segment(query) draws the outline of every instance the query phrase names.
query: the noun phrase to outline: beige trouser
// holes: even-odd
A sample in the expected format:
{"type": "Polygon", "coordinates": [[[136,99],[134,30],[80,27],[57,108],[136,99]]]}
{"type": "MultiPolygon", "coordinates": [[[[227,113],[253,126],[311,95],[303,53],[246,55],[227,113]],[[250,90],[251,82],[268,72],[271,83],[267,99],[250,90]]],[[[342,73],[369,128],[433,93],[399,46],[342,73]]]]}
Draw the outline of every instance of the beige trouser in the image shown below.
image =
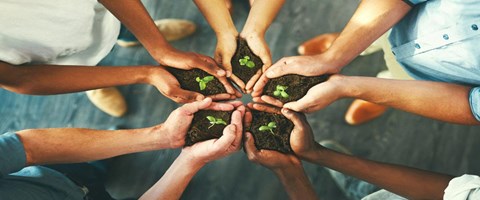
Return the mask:
{"type": "Polygon", "coordinates": [[[397,62],[395,57],[392,52],[390,42],[389,44],[388,37],[390,34],[390,30],[389,30],[374,42],[363,52],[359,55],[365,56],[371,54],[380,50],[383,50],[384,54],[384,58],[386,65],[388,69],[387,71],[383,71],[377,74],[377,77],[382,78],[394,79],[405,80],[412,80],[413,78],[409,76],[402,66],[397,62]]]}

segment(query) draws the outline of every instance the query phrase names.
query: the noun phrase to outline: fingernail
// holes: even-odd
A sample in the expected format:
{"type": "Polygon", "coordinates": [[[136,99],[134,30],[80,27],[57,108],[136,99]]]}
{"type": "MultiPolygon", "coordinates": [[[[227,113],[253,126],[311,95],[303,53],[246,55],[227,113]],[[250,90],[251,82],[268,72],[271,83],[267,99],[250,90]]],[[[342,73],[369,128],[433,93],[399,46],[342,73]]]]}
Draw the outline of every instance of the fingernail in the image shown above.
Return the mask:
{"type": "Polygon", "coordinates": [[[223,70],[217,70],[217,75],[221,76],[225,76],[226,72],[223,70]]]}
{"type": "Polygon", "coordinates": [[[291,111],[290,110],[286,108],[282,108],[282,112],[284,112],[286,114],[290,114],[291,111]]]}
{"type": "Polygon", "coordinates": [[[226,74],[227,77],[231,77],[232,73],[231,71],[227,71],[226,74]]]}
{"type": "Polygon", "coordinates": [[[204,96],[202,95],[198,95],[196,98],[197,101],[204,100],[206,100],[204,96]]]}

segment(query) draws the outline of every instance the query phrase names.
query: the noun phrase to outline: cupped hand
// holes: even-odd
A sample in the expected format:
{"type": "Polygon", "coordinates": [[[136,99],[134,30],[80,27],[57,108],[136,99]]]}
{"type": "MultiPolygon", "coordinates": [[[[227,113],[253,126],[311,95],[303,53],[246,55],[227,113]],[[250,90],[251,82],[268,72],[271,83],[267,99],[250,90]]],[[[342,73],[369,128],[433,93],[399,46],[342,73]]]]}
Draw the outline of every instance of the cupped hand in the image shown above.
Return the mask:
{"type": "Polygon", "coordinates": [[[265,95],[254,97],[252,101],[259,103],[265,103],[273,105],[278,107],[282,107],[290,109],[298,112],[309,113],[317,111],[322,109],[339,99],[346,96],[346,89],[343,79],[345,78],[341,75],[336,74],[331,76],[328,80],[317,85],[309,89],[306,95],[297,101],[289,102],[285,104],[273,97],[265,95]]]}
{"type": "Polygon", "coordinates": [[[241,148],[241,144],[243,131],[243,127],[242,120],[245,113],[245,108],[243,105],[239,105],[232,115],[231,122],[228,126],[226,126],[221,137],[217,139],[213,139],[197,143],[191,146],[184,147],[181,154],[186,155],[192,160],[198,162],[205,163],[225,157],[237,151],[241,148]]]}
{"type": "Polygon", "coordinates": [[[160,65],[186,70],[197,68],[202,70],[218,78],[226,76],[226,72],[217,65],[215,61],[211,58],[207,56],[196,53],[190,52],[184,52],[177,50],[170,50],[161,57],[161,60],[157,60],[160,65]]]}
{"type": "Polygon", "coordinates": [[[186,104],[178,108],[172,112],[164,123],[160,125],[161,133],[164,138],[161,142],[165,142],[171,148],[175,148],[182,147],[185,142],[185,137],[194,116],[194,114],[200,110],[207,110],[230,111],[235,109],[235,108],[240,106],[241,102],[231,102],[221,103],[213,102],[211,98],[205,98],[204,100],[186,104]]]}
{"type": "Polygon", "coordinates": [[[318,54],[320,55],[308,56],[299,56],[285,57],[281,59],[275,63],[269,68],[265,72],[254,85],[253,88],[252,96],[259,97],[262,93],[265,86],[269,80],[275,78],[283,76],[289,74],[294,74],[306,76],[319,76],[325,74],[335,74],[339,72],[341,68],[331,63],[330,59],[326,58],[325,54],[318,54]]]}
{"type": "Polygon", "coordinates": [[[226,71],[226,76],[230,78],[236,85],[244,91],[245,85],[245,83],[233,73],[233,69],[231,63],[231,61],[235,53],[237,46],[237,33],[233,34],[226,34],[218,36],[218,40],[214,56],[215,61],[226,71]]]}
{"type": "Polygon", "coordinates": [[[247,93],[251,93],[255,84],[262,74],[264,72],[269,68],[272,66],[272,62],[270,50],[267,43],[266,42],[263,34],[257,33],[255,32],[251,33],[247,33],[241,32],[240,37],[244,38],[246,41],[253,54],[257,55],[262,61],[263,65],[261,70],[260,70],[246,83],[245,88],[245,89],[247,93]]]}

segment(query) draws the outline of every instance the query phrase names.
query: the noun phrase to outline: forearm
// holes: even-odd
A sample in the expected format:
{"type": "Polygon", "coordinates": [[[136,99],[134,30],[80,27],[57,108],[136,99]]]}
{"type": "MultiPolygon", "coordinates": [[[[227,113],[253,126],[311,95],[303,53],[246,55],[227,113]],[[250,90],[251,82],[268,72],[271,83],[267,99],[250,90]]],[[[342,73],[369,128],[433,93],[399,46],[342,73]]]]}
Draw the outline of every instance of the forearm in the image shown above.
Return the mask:
{"type": "Polygon", "coordinates": [[[267,0],[255,0],[252,6],[244,27],[242,31],[242,35],[247,35],[251,33],[257,33],[263,36],[281,8],[285,2],[285,0],[273,0],[275,1],[267,0]]]}
{"type": "Polygon", "coordinates": [[[174,48],[166,41],[166,40],[158,29],[142,3],[140,0],[125,0],[121,2],[121,3],[115,0],[99,0],[100,4],[101,3],[127,27],[137,38],[143,45],[152,56],[154,58],[157,60],[161,60],[160,57],[166,54],[174,48]]]}
{"type": "Polygon", "coordinates": [[[169,168],[160,180],[145,193],[141,196],[140,200],[151,200],[155,199],[157,200],[166,199],[164,200],[180,199],[181,196],[188,184],[196,173],[202,168],[204,164],[191,159],[187,156],[185,154],[181,153],[169,168]]]}
{"type": "Polygon", "coordinates": [[[194,2],[202,13],[216,34],[218,39],[219,38],[225,35],[230,35],[237,36],[238,34],[227,7],[226,8],[225,0],[194,0],[194,2]]]}
{"type": "Polygon", "coordinates": [[[339,67],[342,67],[348,64],[371,44],[406,15],[411,8],[408,4],[400,0],[385,0],[381,1],[373,0],[362,0],[354,14],[339,36],[325,53],[333,62],[332,64],[339,67]]]}
{"type": "Polygon", "coordinates": [[[385,105],[427,117],[453,123],[473,125],[480,124],[475,118],[472,113],[469,102],[469,95],[470,87],[448,83],[424,81],[398,80],[394,80],[364,77],[345,77],[344,83],[348,89],[347,96],[361,99],[375,103],[385,105]]]}
{"type": "Polygon", "coordinates": [[[450,181],[454,177],[447,175],[441,174],[413,168],[390,164],[382,163],[354,157],[323,148],[318,148],[320,149],[305,157],[303,159],[335,170],[343,173],[363,180],[400,195],[410,199],[443,199],[444,191],[450,181]]]}
{"type": "Polygon", "coordinates": [[[300,163],[295,166],[288,167],[283,169],[275,170],[274,171],[276,175],[279,179],[287,192],[290,199],[295,200],[313,200],[318,199],[314,190],[300,163]]]}
{"type": "Polygon", "coordinates": [[[0,63],[2,74],[0,74],[0,86],[5,89],[18,93],[37,95],[45,95],[67,93],[123,85],[147,83],[149,71],[152,67],[143,66],[129,67],[115,67],[105,66],[101,67],[81,66],[36,65],[28,66],[14,66],[4,63],[0,63]]]}
{"type": "Polygon", "coordinates": [[[31,129],[17,132],[24,146],[28,165],[83,162],[108,158],[129,153],[148,151],[167,148],[167,145],[161,144],[162,140],[159,126],[149,128],[126,130],[98,130],[74,128],[31,129]]]}

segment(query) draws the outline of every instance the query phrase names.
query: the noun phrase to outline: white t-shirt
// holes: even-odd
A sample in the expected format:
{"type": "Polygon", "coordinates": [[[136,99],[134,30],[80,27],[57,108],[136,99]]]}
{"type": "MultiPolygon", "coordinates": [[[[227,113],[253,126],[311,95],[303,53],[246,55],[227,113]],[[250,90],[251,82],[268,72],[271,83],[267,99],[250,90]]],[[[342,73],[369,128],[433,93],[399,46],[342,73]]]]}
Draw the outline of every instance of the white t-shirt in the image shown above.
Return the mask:
{"type": "Polygon", "coordinates": [[[56,0],[0,0],[0,60],[14,65],[27,64],[41,64],[76,65],[83,65],[94,66],[110,52],[115,43],[119,33],[120,27],[120,22],[107,10],[95,0],[70,0],[66,1],[56,0]]]}
{"type": "MultiPolygon", "coordinates": [[[[462,175],[464,176],[457,177],[451,180],[448,185],[444,192],[444,200],[476,200],[480,199],[480,177],[473,175],[462,175]]],[[[385,190],[380,190],[365,197],[361,200],[407,200],[402,197],[385,190]]]]}

